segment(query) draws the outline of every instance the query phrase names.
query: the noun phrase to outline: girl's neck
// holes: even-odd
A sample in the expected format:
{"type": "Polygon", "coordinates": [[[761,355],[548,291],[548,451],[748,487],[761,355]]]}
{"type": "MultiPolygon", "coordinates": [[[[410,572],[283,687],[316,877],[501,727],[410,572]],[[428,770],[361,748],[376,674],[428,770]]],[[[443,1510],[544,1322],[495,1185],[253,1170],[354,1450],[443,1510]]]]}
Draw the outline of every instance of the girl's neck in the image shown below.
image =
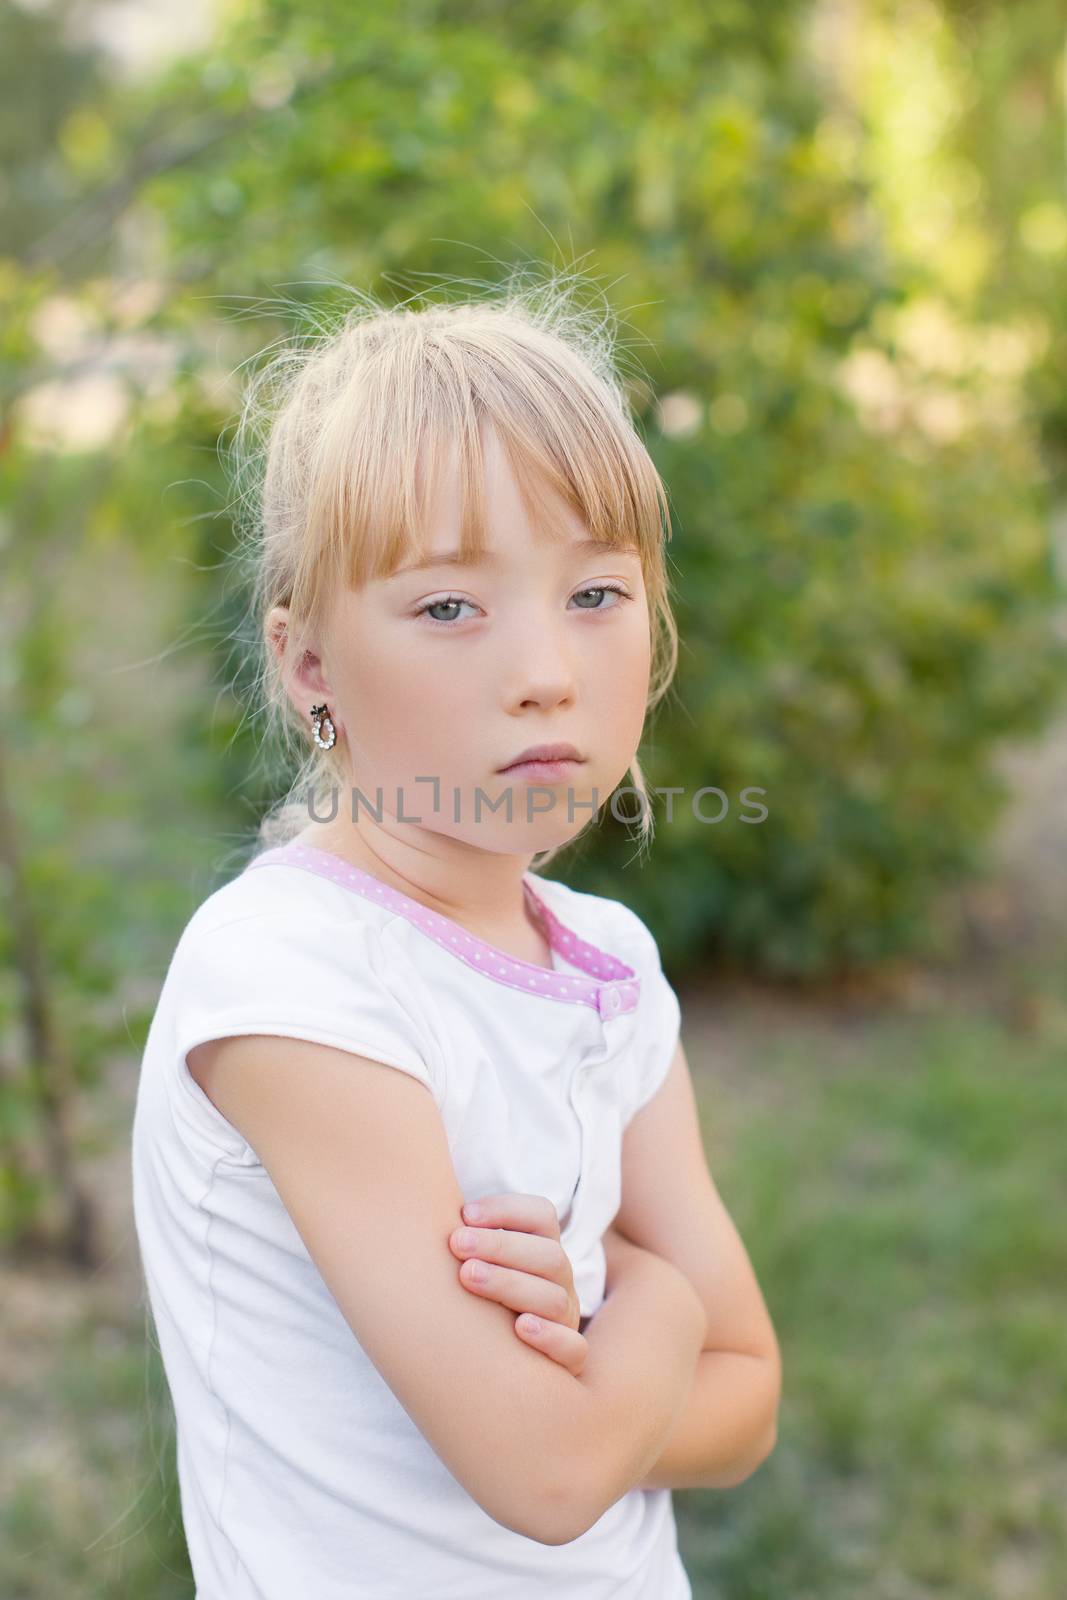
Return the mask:
{"type": "Polygon", "coordinates": [[[479,873],[473,883],[468,861],[450,861],[413,847],[378,827],[371,834],[353,825],[311,822],[296,835],[292,842],[319,848],[346,860],[508,954],[552,969],[551,943],[530,909],[522,881],[528,865],[526,858],[501,855],[491,858],[488,879],[479,873]]]}

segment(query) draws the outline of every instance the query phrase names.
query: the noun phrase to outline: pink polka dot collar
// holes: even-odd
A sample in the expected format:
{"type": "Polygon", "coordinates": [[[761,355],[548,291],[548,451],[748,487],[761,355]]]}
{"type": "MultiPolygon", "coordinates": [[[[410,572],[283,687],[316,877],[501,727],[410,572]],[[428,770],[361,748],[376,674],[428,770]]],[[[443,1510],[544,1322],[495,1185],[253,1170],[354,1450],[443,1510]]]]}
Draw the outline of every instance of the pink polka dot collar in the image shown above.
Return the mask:
{"type": "Polygon", "coordinates": [[[524,887],[552,948],[589,977],[549,969],[509,955],[472,934],[455,921],[437,913],[338,856],[318,847],[291,842],[262,851],[244,870],[275,864],[290,865],[322,875],[406,918],[440,946],[484,976],[524,992],[556,1000],[589,1005],[606,1020],[637,1008],[641,984],[632,967],[569,930],[533,888],[536,877],[531,871],[524,874],[524,887]]]}

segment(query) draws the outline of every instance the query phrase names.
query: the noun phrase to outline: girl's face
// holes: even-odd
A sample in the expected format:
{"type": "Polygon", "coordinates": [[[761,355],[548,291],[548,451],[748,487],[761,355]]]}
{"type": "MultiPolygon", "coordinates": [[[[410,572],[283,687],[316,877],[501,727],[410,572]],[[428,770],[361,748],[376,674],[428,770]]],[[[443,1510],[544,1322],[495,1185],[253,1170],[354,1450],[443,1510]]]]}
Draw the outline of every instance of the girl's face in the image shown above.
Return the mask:
{"type": "MultiPolygon", "coordinates": [[[[447,562],[458,546],[458,500],[454,478],[441,492],[430,521],[432,564],[406,568],[338,595],[322,656],[322,691],[340,736],[347,737],[351,783],[362,791],[357,818],[361,828],[380,791],[384,815],[492,852],[533,854],[574,838],[623,779],[638,746],[644,721],[651,665],[649,615],[639,553],[587,546],[588,529],[560,503],[555,508],[567,536],[545,533],[528,523],[514,476],[491,428],[485,434],[487,515],[490,548],[484,561],[470,568],[447,562]],[[500,772],[532,745],[570,743],[584,759],[557,779],[500,772]]],[[[339,796],[340,816],[351,817],[351,795],[339,796]]]]}

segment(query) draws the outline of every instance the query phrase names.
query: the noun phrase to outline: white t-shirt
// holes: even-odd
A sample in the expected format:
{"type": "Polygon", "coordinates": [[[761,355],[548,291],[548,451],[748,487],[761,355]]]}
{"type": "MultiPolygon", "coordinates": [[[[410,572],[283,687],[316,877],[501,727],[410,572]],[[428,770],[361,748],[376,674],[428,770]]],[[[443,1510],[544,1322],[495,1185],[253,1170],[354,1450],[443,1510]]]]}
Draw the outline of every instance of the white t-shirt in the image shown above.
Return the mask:
{"type": "Polygon", "coordinates": [[[524,881],[553,948],[553,970],[509,956],[328,851],[293,843],[266,850],[197,907],[182,932],[165,977],[144,1052],[132,1133],[134,1216],[148,1296],[174,1407],[182,1517],[200,1600],[545,1600],[689,1600],[692,1591],[678,1552],[670,1489],[631,1489],[579,1538],[559,1546],[541,1544],[495,1522],[447,1469],[364,1352],[327,1287],[256,1153],[189,1074],[185,1054],[198,1042],[233,1034],[270,1034],[318,1041],[390,1064],[427,1084],[439,1109],[464,1200],[503,1190],[548,1195],[557,1209],[583,1317],[602,1303],[606,1266],[600,1239],[620,1206],[620,1141],[625,1124],[662,1083],[678,1044],[680,1009],[646,924],[625,905],[529,872],[524,881]]]}

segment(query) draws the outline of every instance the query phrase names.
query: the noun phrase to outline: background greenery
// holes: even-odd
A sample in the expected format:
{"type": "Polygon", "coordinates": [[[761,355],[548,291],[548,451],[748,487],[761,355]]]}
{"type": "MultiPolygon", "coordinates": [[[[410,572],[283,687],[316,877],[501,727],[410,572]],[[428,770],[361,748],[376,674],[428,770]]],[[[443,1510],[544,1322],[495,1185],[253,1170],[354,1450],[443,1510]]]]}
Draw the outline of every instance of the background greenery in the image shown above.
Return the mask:
{"type": "Polygon", "coordinates": [[[233,535],[224,455],[245,368],[309,306],[330,314],[341,281],[393,298],[495,282],[513,264],[583,272],[623,318],[621,354],[640,427],[672,493],[670,564],[683,651],[675,690],[651,724],[642,754],[650,785],[722,788],[731,807],[718,825],[660,806],[649,865],[618,823],[592,834],[552,870],[643,912],[686,999],[687,1037],[717,1174],[749,1246],[784,1344],[788,1387],[782,1443],[764,1470],[730,1496],[677,1496],[697,1595],[1051,1595],[1063,1593],[1064,1366],[1055,1130],[1065,1110],[1056,954],[1001,951],[976,986],[925,989],[916,977],[974,966],[971,887],[996,884],[995,830],[1011,797],[1005,752],[1057,726],[1065,684],[1064,18],[1050,0],[828,0],[753,8],[725,0],[559,4],[210,4],[182,49],[172,8],[0,0],[0,861],[0,1229],[10,1248],[9,1305],[41,1360],[10,1387],[10,1416],[46,1442],[4,1459],[4,1593],[188,1594],[159,1372],[138,1320],[122,1164],[138,1056],[174,940],[194,906],[227,874],[285,775],[259,760],[236,647],[244,598],[228,578],[233,535]],[[767,1018],[780,979],[801,1005],[783,1042],[767,1018]],[[845,1004],[857,983],[880,998],[858,1031],[845,1004]],[[745,787],[764,788],[765,823],[740,822],[745,787]],[[153,60],[133,50],[155,16],[165,48],[153,60]]]}

